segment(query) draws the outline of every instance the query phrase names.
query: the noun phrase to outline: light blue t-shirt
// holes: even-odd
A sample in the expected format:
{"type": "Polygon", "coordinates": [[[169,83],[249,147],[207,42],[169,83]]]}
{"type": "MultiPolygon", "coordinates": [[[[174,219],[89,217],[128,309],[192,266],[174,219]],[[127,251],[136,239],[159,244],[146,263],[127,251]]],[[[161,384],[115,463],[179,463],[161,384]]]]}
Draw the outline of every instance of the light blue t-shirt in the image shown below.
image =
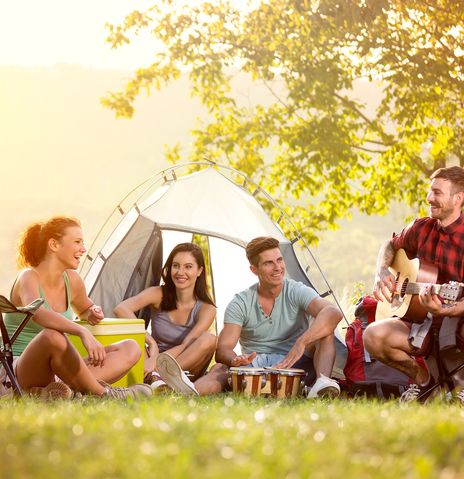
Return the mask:
{"type": "Polygon", "coordinates": [[[271,315],[267,316],[261,308],[258,302],[258,284],[254,284],[248,289],[236,294],[225,310],[224,323],[239,324],[242,328],[240,338],[240,344],[243,353],[248,354],[252,352],[263,353],[274,353],[287,354],[298,338],[308,329],[311,318],[305,311],[312,300],[318,297],[316,291],[300,282],[285,278],[282,290],[276,299],[271,315]]]}

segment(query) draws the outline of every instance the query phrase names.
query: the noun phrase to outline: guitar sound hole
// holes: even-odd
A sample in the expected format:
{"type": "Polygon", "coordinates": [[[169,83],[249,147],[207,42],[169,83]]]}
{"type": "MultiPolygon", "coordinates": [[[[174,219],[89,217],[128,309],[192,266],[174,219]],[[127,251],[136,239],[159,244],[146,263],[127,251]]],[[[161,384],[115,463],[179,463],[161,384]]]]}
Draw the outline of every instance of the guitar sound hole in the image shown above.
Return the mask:
{"type": "Polygon", "coordinates": [[[401,286],[400,295],[402,299],[405,296],[407,288],[408,282],[409,284],[409,280],[410,279],[406,278],[401,286]]]}

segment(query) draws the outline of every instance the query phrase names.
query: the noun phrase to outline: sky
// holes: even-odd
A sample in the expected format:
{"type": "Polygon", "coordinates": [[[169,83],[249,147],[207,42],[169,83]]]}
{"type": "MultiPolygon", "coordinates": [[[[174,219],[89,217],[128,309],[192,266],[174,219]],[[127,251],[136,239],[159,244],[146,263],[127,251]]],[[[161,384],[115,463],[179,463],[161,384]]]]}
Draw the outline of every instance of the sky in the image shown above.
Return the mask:
{"type": "Polygon", "coordinates": [[[105,42],[106,33],[105,23],[118,23],[124,20],[125,15],[136,9],[143,10],[154,2],[145,0],[81,0],[77,2],[66,0],[0,0],[0,65],[41,66],[52,66],[58,64],[75,64],[95,68],[133,68],[149,61],[150,55],[150,42],[147,42],[147,34],[134,41],[133,45],[113,50],[105,42]]]}
{"type": "MultiPolygon", "coordinates": [[[[182,79],[159,92],[152,92],[149,98],[144,94],[137,100],[135,117],[130,120],[115,120],[114,114],[101,106],[100,100],[107,92],[121,89],[131,76],[130,70],[150,63],[154,42],[146,35],[119,49],[113,51],[105,41],[106,36],[105,23],[119,23],[134,9],[144,10],[158,0],[81,0],[74,2],[67,0],[0,0],[0,160],[3,183],[0,193],[1,220],[0,225],[0,256],[3,260],[0,275],[0,294],[7,292],[17,273],[15,263],[16,244],[19,234],[29,223],[57,214],[78,216],[83,224],[88,245],[116,204],[129,191],[148,177],[166,167],[164,145],[182,144],[185,152],[189,150],[191,138],[190,131],[197,126],[196,119],[202,112],[200,105],[190,98],[188,80],[182,79]]],[[[247,99],[251,90],[247,85],[244,89],[247,99]]],[[[198,0],[178,0],[191,3],[198,0]]]]}
{"type": "Polygon", "coordinates": [[[15,257],[18,234],[30,223],[58,214],[77,216],[83,224],[86,241],[90,245],[96,233],[119,200],[130,190],[148,177],[166,166],[163,146],[185,138],[193,124],[194,110],[186,111],[189,98],[187,85],[175,86],[174,93],[167,88],[162,92],[155,92],[149,97],[143,94],[137,104],[137,113],[132,120],[116,120],[113,113],[102,107],[100,100],[109,91],[122,88],[134,69],[150,62],[153,41],[145,36],[128,46],[113,50],[105,42],[106,34],[105,23],[119,23],[134,9],[143,10],[157,0],[81,0],[74,2],[67,0],[0,0],[0,148],[3,186],[0,190],[2,217],[0,224],[0,256],[2,260],[0,275],[0,293],[8,292],[16,273],[15,257]]]}

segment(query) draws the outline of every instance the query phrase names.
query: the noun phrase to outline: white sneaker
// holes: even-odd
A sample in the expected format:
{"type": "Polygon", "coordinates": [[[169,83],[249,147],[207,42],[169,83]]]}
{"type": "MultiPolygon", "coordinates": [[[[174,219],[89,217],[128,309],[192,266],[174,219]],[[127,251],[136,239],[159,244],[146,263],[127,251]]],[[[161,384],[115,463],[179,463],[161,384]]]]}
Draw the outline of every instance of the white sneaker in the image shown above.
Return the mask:
{"type": "Polygon", "coordinates": [[[161,353],[157,358],[157,370],[163,381],[177,393],[188,395],[199,395],[199,394],[194,385],[187,376],[174,358],[167,353],[161,353]]]}
{"type": "Polygon", "coordinates": [[[464,389],[460,391],[455,395],[453,397],[457,403],[463,405],[464,407],[464,389]]]}
{"type": "Polygon", "coordinates": [[[323,398],[321,397],[334,398],[340,396],[340,389],[339,385],[336,381],[322,374],[316,381],[307,394],[307,398],[323,398]]]}
{"type": "Polygon", "coordinates": [[[413,402],[417,401],[419,396],[422,392],[422,390],[420,386],[416,384],[412,384],[408,386],[408,387],[401,395],[399,401],[404,403],[413,402]]]}

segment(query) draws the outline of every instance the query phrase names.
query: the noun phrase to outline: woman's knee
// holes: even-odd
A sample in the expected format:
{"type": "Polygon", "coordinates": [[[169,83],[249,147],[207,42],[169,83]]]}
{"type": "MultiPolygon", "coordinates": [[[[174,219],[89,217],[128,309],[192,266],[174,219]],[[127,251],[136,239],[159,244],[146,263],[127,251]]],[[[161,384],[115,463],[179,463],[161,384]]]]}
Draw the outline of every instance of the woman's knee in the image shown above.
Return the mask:
{"type": "Polygon", "coordinates": [[[62,333],[58,331],[51,329],[45,329],[35,337],[36,343],[40,343],[42,347],[49,351],[65,351],[69,347],[70,343],[66,336],[62,333]]]}
{"type": "Polygon", "coordinates": [[[140,347],[136,341],[132,339],[127,339],[120,342],[119,345],[121,349],[124,354],[124,356],[130,364],[135,364],[140,358],[142,353],[140,347]]]}
{"type": "Polygon", "coordinates": [[[208,332],[203,332],[197,340],[198,342],[198,346],[200,346],[204,351],[209,352],[214,352],[216,348],[217,341],[217,337],[213,334],[208,332]]]}

